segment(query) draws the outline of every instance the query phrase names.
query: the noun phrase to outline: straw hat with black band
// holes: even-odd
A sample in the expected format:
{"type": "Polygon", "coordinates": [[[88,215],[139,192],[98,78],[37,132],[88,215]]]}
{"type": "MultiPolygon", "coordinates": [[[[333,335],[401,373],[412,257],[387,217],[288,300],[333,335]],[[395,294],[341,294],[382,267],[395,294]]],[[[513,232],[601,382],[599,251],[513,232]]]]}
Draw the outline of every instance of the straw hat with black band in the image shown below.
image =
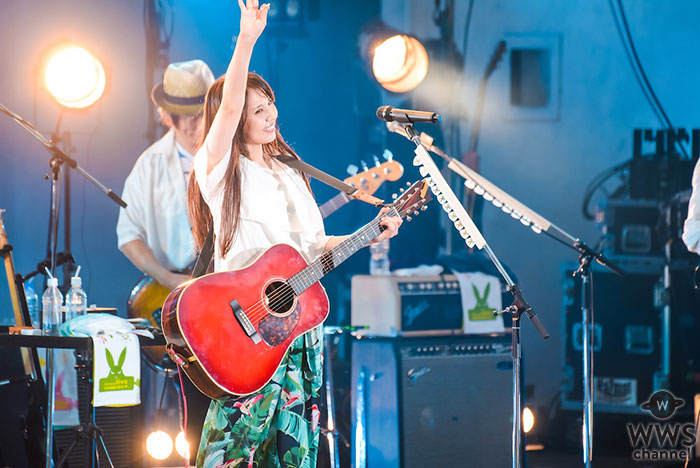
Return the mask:
{"type": "Polygon", "coordinates": [[[168,65],[164,73],[163,82],[152,88],[151,97],[154,103],[169,113],[177,115],[193,115],[201,112],[204,103],[206,92],[215,79],[208,65],[201,60],[192,60],[182,62],[172,63],[168,65]]]}

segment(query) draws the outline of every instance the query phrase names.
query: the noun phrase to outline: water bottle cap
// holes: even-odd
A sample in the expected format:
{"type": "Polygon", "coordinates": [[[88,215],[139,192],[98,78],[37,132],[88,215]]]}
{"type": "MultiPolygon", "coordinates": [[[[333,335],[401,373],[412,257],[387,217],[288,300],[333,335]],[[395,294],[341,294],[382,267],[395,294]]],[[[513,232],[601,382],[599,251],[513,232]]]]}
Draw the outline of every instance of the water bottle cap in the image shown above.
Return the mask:
{"type": "Polygon", "coordinates": [[[82,284],[81,278],[79,276],[75,276],[71,278],[71,286],[81,286],[82,284]]]}
{"type": "Polygon", "coordinates": [[[50,287],[57,287],[58,285],[58,279],[54,277],[55,278],[48,278],[47,282],[47,286],[50,287]]]}

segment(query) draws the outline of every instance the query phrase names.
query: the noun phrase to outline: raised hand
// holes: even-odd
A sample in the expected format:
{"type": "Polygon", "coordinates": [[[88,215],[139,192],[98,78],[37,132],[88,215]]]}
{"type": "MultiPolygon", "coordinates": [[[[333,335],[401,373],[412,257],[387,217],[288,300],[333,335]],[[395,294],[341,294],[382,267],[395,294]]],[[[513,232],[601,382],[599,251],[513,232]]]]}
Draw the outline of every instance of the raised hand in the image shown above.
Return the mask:
{"type": "Polygon", "coordinates": [[[267,22],[267,16],[270,5],[266,3],[259,7],[259,0],[244,0],[238,0],[239,6],[241,10],[240,31],[239,38],[252,41],[256,41],[263,31],[267,22]]]}

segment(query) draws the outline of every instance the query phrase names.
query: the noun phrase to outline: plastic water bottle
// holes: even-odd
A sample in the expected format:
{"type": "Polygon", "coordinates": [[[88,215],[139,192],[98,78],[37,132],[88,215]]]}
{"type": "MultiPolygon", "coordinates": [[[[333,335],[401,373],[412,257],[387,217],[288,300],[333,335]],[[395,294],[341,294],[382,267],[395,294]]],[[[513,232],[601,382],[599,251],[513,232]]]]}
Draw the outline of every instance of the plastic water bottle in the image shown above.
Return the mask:
{"type": "Polygon", "coordinates": [[[388,254],[389,252],[389,239],[385,239],[381,241],[370,245],[370,258],[369,269],[370,275],[390,275],[389,260],[388,254]]]}
{"type": "Polygon", "coordinates": [[[41,307],[40,303],[39,298],[33,286],[33,277],[24,284],[25,291],[25,295],[29,312],[31,323],[30,325],[38,329],[41,327],[40,318],[40,313],[41,307]]]}
{"type": "Polygon", "coordinates": [[[87,314],[87,296],[82,287],[82,279],[78,276],[73,276],[71,279],[71,287],[66,295],[65,302],[66,314],[65,321],[68,321],[80,316],[87,314]]]}
{"type": "Polygon", "coordinates": [[[47,283],[47,287],[42,296],[42,302],[43,320],[42,329],[45,335],[60,335],[59,329],[62,317],[62,311],[63,297],[58,287],[58,282],[57,278],[48,278],[47,283]]]}

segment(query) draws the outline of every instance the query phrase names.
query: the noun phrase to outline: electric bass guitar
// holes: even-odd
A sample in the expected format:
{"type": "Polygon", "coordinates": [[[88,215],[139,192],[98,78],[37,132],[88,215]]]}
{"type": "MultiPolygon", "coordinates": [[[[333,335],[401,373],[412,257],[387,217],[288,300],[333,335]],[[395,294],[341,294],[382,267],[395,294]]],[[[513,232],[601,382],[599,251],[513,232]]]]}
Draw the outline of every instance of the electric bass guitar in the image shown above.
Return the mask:
{"type": "Polygon", "coordinates": [[[388,213],[378,216],[338,245],[308,265],[299,252],[289,245],[281,244],[270,247],[256,260],[243,269],[206,275],[183,283],[170,294],[163,305],[162,326],[171,359],[180,366],[198,389],[211,398],[220,398],[229,394],[246,395],[257,391],[269,382],[292,343],[297,337],[321,324],[327,317],[329,310],[328,297],[318,280],[360,249],[366,246],[382,232],[380,222],[384,217],[417,215],[431,198],[426,182],[420,181],[415,183],[392,204],[388,213]]]}
{"type": "MultiPolygon", "coordinates": [[[[355,174],[344,180],[345,183],[357,188],[370,195],[374,194],[385,180],[396,181],[402,177],[403,173],[403,166],[397,161],[393,161],[390,151],[385,151],[384,156],[386,161],[380,164],[376,159],[376,166],[371,168],[365,168],[365,171],[355,174]]],[[[352,200],[353,198],[342,192],[341,192],[320,206],[319,209],[324,219],[352,200]]]]}

